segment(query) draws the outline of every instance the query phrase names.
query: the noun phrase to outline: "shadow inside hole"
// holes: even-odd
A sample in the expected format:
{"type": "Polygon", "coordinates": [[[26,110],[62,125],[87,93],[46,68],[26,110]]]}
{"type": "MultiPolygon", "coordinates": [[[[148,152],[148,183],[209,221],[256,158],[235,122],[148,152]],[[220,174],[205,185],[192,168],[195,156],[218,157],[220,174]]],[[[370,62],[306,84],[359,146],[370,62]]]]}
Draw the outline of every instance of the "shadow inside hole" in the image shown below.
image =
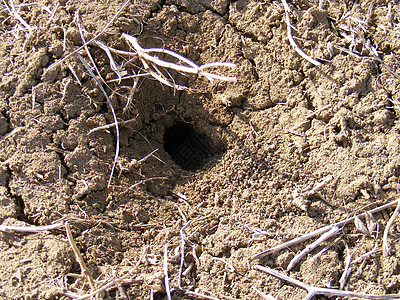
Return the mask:
{"type": "Polygon", "coordinates": [[[190,125],[180,122],[166,129],[164,133],[164,150],[171,156],[172,160],[184,170],[193,172],[202,168],[213,156],[213,152],[210,146],[209,138],[205,135],[197,133],[190,125]]]}

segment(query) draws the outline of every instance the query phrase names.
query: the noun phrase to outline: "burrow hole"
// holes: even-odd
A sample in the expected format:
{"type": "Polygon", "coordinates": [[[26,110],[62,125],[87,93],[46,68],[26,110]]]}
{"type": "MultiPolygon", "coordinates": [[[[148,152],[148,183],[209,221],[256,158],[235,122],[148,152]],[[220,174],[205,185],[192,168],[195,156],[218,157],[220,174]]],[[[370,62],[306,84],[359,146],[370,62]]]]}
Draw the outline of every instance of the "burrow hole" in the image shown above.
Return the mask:
{"type": "Polygon", "coordinates": [[[187,171],[197,171],[203,167],[207,161],[209,161],[213,154],[210,146],[210,142],[208,137],[195,131],[191,125],[180,122],[166,129],[164,133],[164,149],[171,157],[173,161],[183,169],[187,171]]]}

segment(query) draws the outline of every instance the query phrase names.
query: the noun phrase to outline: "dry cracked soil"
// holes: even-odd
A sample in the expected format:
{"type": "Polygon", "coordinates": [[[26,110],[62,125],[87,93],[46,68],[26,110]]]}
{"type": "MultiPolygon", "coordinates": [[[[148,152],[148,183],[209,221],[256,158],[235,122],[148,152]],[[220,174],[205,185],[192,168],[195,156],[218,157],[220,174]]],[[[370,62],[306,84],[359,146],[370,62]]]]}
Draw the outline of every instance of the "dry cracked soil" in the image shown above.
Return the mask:
{"type": "MultiPolygon", "coordinates": [[[[290,272],[286,271],[289,261],[317,237],[256,259],[254,255],[271,247],[397,199],[400,179],[400,93],[397,88],[400,78],[396,73],[400,65],[400,7],[397,1],[337,0],[318,1],[304,0],[289,1],[291,30],[295,44],[321,65],[316,66],[299,55],[289,41],[284,6],[281,1],[177,0],[132,0],[98,38],[106,47],[133,52],[132,48],[123,37],[123,33],[136,37],[142,48],[171,49],[199,65],[215,62],[236,63],[236,69],[220,68],[212,70],[226,76],[236,76],[237,82],[209,81],[201,76],[161,70],[170,81],[187,86],[190,90],[176,90],[148,76],[137,79],[118,79],[106,50],[93,43],[78,51],[86,62],[95,65],[107,84],[102,83],[119,120],[119,155],[110,187],[108,182],[116,150],[117,137],[113,117],[104,95],[76,54],[49,68],[101,31],[125,3],[119,0],[39,0],[35,2],[0,2],[0,203],[0,299],[68,299],[89,294],[114,279],[121,280],[93,297],[108,299],[166,299],[165,263],[172,299],[192,299],[195,293],[219,299],[261,299],[259,292],[281,299],[303,299],[306,291],[254,269],[255,264],[268,266],[310,285],[338,289],[350,255],[352,271],[344,285],[343,290],[377,295],[396,294],[400,288],[400,223],[396,219],[388,231],[389,255],[383,255],[381,237],[395,206],[373,214],[374,222],[363,217],[359,220],[365,227],[349,222],[338,235],[322,243],[302,259],[290,272]],[[73,238],[94,283],[79,275],[82,271],[63,227],[39,233],[23,233],[3,230],[9,226],[29,227],[49,225],[69,221],[73,238]],[[374,249],[366,258],[357,259],[374,249]],[[318,191],[311,189],[321,183],[318,191]]],[[[115,62],[123,76],[148,72],[138,58],[114,53],[115,62]]],[[[168,60],[166,53],[157,53],[159,59],[168,60]]],[[[317,299],[337,299],[328,295],[317,299]]]]}

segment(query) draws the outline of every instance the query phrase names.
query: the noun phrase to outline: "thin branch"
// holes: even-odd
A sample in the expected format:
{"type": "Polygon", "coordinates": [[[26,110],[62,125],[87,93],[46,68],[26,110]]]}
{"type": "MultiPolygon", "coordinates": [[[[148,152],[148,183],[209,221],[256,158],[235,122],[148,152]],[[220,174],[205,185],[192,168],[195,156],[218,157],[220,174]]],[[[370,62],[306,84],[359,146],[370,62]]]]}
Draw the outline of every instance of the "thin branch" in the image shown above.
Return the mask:
{"type": "Polygon", "coordinates": [[[120,135],[118,123],[115,111],[114,110],[112,103],[103,87],[94,74],[87,63],[79,53],[78,54],[79,58],[93,78],[100,89],[103,93],[106,99],[112,113],[114,121],[116,134],[116,146],[114,159],[109,178],[108,183],[108,187],[112,186],[111,185],[111,182],[116,165],[118,159],[120,147],[120,135]]]}
{"type": "Polygon", "coordinates": [[[117,12],[113,17],[100,32],[88,41],[67,55],[62,59],[54,63],[47,68],[44,72],[44,74],[45,74],[55,67],[59,65],[64,61],[69,58],[73,55],[77,53],[88,45],[95,40],[97,40],[107,29],[121,13],[125,8],[132,1],[128,0],[123,4],[123,5],[117,12]]]}
{"type": "MultiPolygon", "coordinates": [[[[144,179],[132,185],[123,192],[121,193],[124,194],[129,191],[140,185],[150,181],[157,180],[168,180],[168,178],[166,177],[153,177],[145,179],[144,179]]],[[[112,186],[115,187],[117,186],[112,186]]],[[[155,155],[154,157],[156,157],[155,155]]],[[[123,188],[125,188],[124,186],[123,188]]]]}
{"type": "Polygon", "coordinates": [[[321,64],[320,62],[312,58],[305,53],[295,42],[291,33],[291,26],[289,14],[290,13],[290,9],[286,1],[287,0],[281,0],[283,5],[285,9],[285,19],[287,26],[287,33],[289,41],[292,46],[297,53],[302,57],[308,61],[316,66],[320,66],[321,64]]]}
{"type": "Polygon", "coordinates": [[[219,300],[219,298],[214,297],[202,294],[185,289],[182,289],[182,290],[186,295],[199,298],[210,300],[219,300]]]}
{"type": "Polygon", "coordinates": [[[94,40],[93,42],[104,51],[109,59],[111,69],[115,72],[118,77],[118,82],[119,84],[122,79],[122,78],[126,73],[126,71],[121,71],[120,66],[119,68],[115,62],[110,50],[106,45],[101,42],[97,40],[94,40]]]}
{"type": "Polygon", "coordinates": [[[74,253],[77,260],[80,266],[82,274],[88,281],[91,288],[94,288],[94,280],[91,274],[87,268],[82,256],[73,239],[69,224],[67,221],[65,224],[66,233],[67,233],[68,240],[74,253]]]}
{"type": "Polygon", "coordinates": [[[210,81],[216,79],[224,81],[236,82],[236,77],[231,77],[219,75],[203,71],[205,69],[212,67],[225,67],[234,68],[236,65],[232,63],[227,63],[219,62],[211,63],[200,66],[196,65],[195,63],[184,57],[170,50],[158,48],[153,48],[145,49],[140,46],[136,38],[126,34],[121,34],[131,45],[134,49],[143,65],[144,69],[159,81],[168,86],[180,89],[185,89],[185,87],[176,85],[167,80],[161,72],[157,70],[157,66],[166,69],[172,69],[176,71],[191,74],[195,74],[206,77],[210,81]],[[169,62],[162,60],[155,56],[150,55],[150,53],[162,53],[173,57],[187,64],[188,66],[169,62]],[[152,66],[156,71],[154,71],[151,67],[152,66]]]}
{"type": "Polygon", "coordinates": [[[399,215],[400,209],[400,200],[399,198],[397,206],[393,214],[389,220],[386,226],[384,231],[383,242],[383,252],[384,256],[388,256],[389,254],[389,248],[387,240],[388,238],[389,230],[394,221],[397,217],[399,215]]]}
{"type": "Polygon", "coordinates": [[[276,300],[276,298],[268,294],[265,294],[256,288],[257,287],[252,286],[252,288],[262,299],[267,300],[276,300]]]}
{"type": "MultiPolygon", "coordinates": [[[[356,216],[354,216],[333,224],[325,226],[316,230],[293,239],[284,243],[278,245],[256,254],[251,257],[254,259],[259,259],[271,253],[274,253],[281,250],[302,242],[309,239],[327,232],[336,226],[340,227],[354,220],[356,216]]],[[[399,199],[370,210],[369,209],[369,213],[373,214],[380,211],[388,208],[393,206],[398,203],[400,199],[399,199]]],[[[366,213],[361,213],[363,214],[356,215],[360,218],[366,215],[366,213]]]]}
{"type": "MultiPolygon", "coordinates": [[[[115,286],[122,281],[124,280],[120,279],[114,279],[109,282],[105,284],[99,288],[89,294],[81,295],[77,295],[73,293],[68,292],[64,293],[64,295],[72,298],[82,300],[91,299],[100,293],[109,289],[115,286]]],[[[143,280],[139,279],[137,280],[132,280],[131,279],[130,284],[138,283],[139,284],[143,283],[143,280]]]]}
{"type": "Polygon", "coordinates": [[[341,230],[338,226],[334,226],[329,230],[331,231],[326,232],[322,235],[318,239],[308,246],[292,259],[287,268],[287,271],[289,271],[306,255],[321,244],[321,243],[335,235],[341,230]]]}
{"type": "Polygon", "coordinates": [[[339,281],[340,285],[340,290],[343,290],[347,281],[347,280],[351,273],[352,269],[350,266],[352,259],[348,245],[345,243],[346,250],[347,254],[346,260],[345,269],[339,281]]]}
{"type": "Polygon", "coordinates": [[[180,230],[180,235],[181,239],[180,250],[181,251],[180,258],[180,264],[178,276],[178,287],[181,288],[181,286],[182,272],[184,263],[184,259],[185,253],[184,255],[185,245],[185,241],[186,237],[184,231],[191,221],[189,219],[180,230]]]}
{"type": "Polygon", "coordinates": [[[58,229],[64,226],[63,222],[53,224],[44,226],[32,226],[30,227],[14,226],[0,225],[0,232],[12,232],[31,233],[35,233],[58,229]]]}
{"type": "Polygon", "coordinates": [[[370,256],[375,253],[379,250],[378,243],[376,243],[375,247],[370,251],[363,254],[356,259],[351,262],[353,264],[355,264],[370,256]]]}
{"type": "Polygon", "coordinates": [[[164,249],[164,253],[163,268],[164,274],[165,290],[167,295],[167,299],[170,300],[171,300],[171,293],[169,284],[168,269],[168,244],[165,244],[164,249]]]}
{"type": "Polygon", "coordinates": [[[322,249],[309,260],[310,262],[314,261],[324,253],[328,250],[339,241],[343,237],[341,236],[338,237],[332,242],[327,246],[322,249]]]}
{"type": "Polygon", "coordinates": [[[369,299],[400,299],[400,294],[380,295],[375,295],[369,294],[359,293],[348,291],[343,291],[335,289],[327,288],[321,288],[308,285],[299,280],[292,278],[273,269],[259,265],[255,265],[254,269],[264,272],[277,278],[288,282],[292,284],[301,288],[305,289],[308,293],[304,300],[308,300],[318,295],[323,295],[341,297],[351,297],[369,299]]]}
{"type": "MultiPolygon", "coordinates": [[[[88,131],[87,135],[90,135],[91,133],[115,127],[115,123],[111,123],[113,124],[108,124],[101,126],[93,128],[92,129],[88,131]]],[[[137,122],[137,120],[138,119],[134,118],[133,119],[121,121],[119,122],[118,123],[119,126],[123,126],[130,123],[135,122],[137,122]]]]}
{"type": "Polygon", "coordinates": [[[15,19],[19,21],[28,31],[30,31],[35,28],[31,26],[19,15],[19,14],[15,7],[14,2],[11,0],[9,1],[9,5],[8,6],[5,0],[2,1],[8,11],[11,16],[15,19]]]}

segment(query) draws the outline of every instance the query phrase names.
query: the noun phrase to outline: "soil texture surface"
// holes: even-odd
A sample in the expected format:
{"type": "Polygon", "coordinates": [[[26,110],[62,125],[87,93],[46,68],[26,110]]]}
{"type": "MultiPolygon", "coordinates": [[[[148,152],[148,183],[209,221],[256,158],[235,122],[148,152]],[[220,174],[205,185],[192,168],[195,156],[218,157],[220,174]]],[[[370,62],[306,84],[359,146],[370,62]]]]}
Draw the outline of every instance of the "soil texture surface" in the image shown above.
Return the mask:
{"type": "MultiPolygon", "coordinates": [[[[400,217],[388,224],[397,204],[339,224],[338,231],[308,251],[293,265],[292,259],[320,237],[322,233],[274,252],[258,255],[269,248],[397,200],[400,186],[400,35],[400,6],[397,1],[296,0],[292,1],[165,0],[119,1],[39,0],[35,2],[1,1],[0,9],[0,299],[276,299],[304,299],[308,291],[259,270],[257,266],[267,267],[312,286],[375,295],[398,294],[400,290],[400,217]],[[21,228],[53,225],[57,228],[40,232],[19,232],[21,228]],[[158,48],[141,58],[129,37],[135,38],[142,49],[158,48]],[[153,65],[151,59],[187,67],[176,71],[167,65],[153,65]],[[191,62],[171,56],[167,50],[180,54],[191,62]],[[203,70],[219,76],[213,79],[204,75],[203,70]],[[114,110],[119,127],[117,132],[114,122],[114,110]],[[214,62],[234,64],[210,66],[214,62]],[[237,81],[223,81],[228,78],[236,77],[237,81]]],[[[340,299],[328,294],[317,299],[340,299]]]]}

